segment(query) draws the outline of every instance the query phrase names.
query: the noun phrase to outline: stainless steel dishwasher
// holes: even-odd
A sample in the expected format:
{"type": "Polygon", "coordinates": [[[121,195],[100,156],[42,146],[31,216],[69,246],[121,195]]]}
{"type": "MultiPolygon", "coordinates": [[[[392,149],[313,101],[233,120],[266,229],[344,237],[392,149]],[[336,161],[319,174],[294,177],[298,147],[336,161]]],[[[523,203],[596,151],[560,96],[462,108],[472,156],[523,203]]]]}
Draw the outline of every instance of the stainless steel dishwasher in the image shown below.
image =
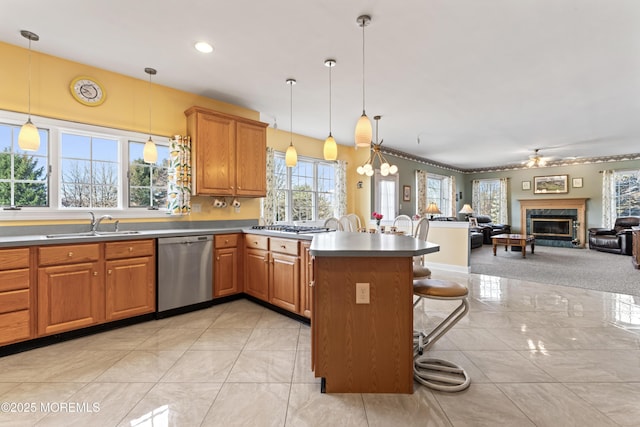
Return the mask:
{"type": "Polygon", "coordinates": [[[158,287],[157,296],[158,300],[157,311],[159,313],[194,305],[212,300],[213,256],[213,236],[197,236],[158,238],[158,287]]]}

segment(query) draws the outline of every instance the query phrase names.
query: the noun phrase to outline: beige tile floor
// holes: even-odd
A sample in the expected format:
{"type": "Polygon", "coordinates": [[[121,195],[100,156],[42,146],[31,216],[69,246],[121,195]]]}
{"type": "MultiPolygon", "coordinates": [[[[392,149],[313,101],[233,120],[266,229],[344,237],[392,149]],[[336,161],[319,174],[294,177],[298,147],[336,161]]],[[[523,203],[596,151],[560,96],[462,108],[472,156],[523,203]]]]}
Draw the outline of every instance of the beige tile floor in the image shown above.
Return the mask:
{"type": "MultiPolygon", "coordinates": [[[[413,395],[365,394],[321,394],[319,382],[310,371],[310,328],[246,300],[242,300],[171,318],[136,325],[0,358],[0,402],[14,403],[0,412],[0,426],[21,426],[385,426],[640,426],[640,298],[480,275],[457,275],[434,272],[439,278],[447,277],[470,286],[471,312],[434,347],[434,354],[462,364],[473,378],[469,390],[452,394],[432,391],[416,384],[413,395]]],[[[418,327],[433,323],[446,314],[448,302],[433,301],[417,306],[414,321],[418,327]]]]}

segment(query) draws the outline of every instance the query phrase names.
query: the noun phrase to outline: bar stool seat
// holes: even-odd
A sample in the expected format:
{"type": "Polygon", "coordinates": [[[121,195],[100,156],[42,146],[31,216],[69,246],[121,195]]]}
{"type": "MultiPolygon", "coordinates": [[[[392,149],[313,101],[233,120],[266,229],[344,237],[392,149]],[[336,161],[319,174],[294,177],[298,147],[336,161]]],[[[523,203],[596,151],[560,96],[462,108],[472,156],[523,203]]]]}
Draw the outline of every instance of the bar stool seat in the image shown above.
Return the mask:
{"type": "Polygon", "coordinates": [[[428,350],[447,332],[460,320],[465,316],[469,308],[467,299],[468,291],[466,287],[455,282],[428,278],[413,280],[413,294],[418,297],[414,307],[424,298],[443,300],[459,300],[460,303],[449,316],[428,333],[419,331],[414,341],[414,378],[420,383],[430,388],[442,391],[454,392],[466,389],[470,384],[470,378],[464,369],[458,365],[444,360],[426,357],[423,353],[428,350]]]}

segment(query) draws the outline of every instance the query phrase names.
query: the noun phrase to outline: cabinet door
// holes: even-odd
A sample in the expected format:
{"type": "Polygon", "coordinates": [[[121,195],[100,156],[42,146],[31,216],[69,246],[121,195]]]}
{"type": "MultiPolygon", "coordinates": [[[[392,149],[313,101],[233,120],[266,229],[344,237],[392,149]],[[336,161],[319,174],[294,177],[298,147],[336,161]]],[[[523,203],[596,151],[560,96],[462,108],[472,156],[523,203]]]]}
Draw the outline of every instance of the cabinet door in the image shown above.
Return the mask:
{"type": "Polygon", "coordinates": [[[272,304],[288,310],[295,313],[299,313],[299,291],[300,283],[299,270],[300,259],[296,256],[288,255],[275,252],[271,252],[271,267],[269,296],[270,296],[269,302],[272,304]]]}
{"type": "Polygon", "coordinates": [[[301,247],[302,251],[301,255],[300,294],[300,314],[308,318],[311,318],[311,306],[312,302],[311,297],[311,289],[313,278],[313,258],[309,251],[310,251],[310,242],[302,242],[301,247]]]}
{"type": "Polygon", "coordinates": [[[38,269],[37,299],[38,327],[38,335],[44,335],[76,329],[102,322],[104,318],[104,284],[99,261],[59,266],[43,267],[38,269]]]}
{"type": "Polygon", "coordinates": [[[245,260],[244,291],[248,294],[265,301],[269,302],[269,289],[268,285],[269,273],[269,252],[261,249],[246,248],[245,253],[245,260]]]}
{"type": "Polygon", "coordinates": [[[229,248],[216,249],[214,256],[215,261],[214,270],[214,286],[213,293],[214,297],[220,297],[235,294],[239,292],[239,252],[237,247],[229,248]]]}
{"type": "Polygon", "coordinates": [[[196,112],[196,137],[193,142],[195,169],[195,185],[194,190],[196,194],[217,195],[234,195],[235,179],[235,121],[231,119],[201,112],[196,112]]]}
{"type": "Polygon", "coordinates": [[[265,124],[254,124],[242,122],[238,122],[236,128],[236,153],[237,157],[236,168],[236,179],[237,185],[236,194],[240,196],[254,196],[264,197],[266,194],[266,133],[265,124]]]}
{"type": "Polygon", "coordinates": [[[108,261],[105,266],[106,270],[106,317],[108,321],[121,319],[154,312],[155,308],[155,265],[153,257],[141,257],[108,261]]]}

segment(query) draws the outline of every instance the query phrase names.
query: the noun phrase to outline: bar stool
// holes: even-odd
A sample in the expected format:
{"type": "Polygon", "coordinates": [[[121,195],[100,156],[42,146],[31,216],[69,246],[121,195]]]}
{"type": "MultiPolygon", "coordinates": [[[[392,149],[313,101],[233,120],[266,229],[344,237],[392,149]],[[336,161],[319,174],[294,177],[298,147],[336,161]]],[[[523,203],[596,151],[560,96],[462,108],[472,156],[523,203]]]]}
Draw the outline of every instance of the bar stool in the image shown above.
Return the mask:
{"type": "Polygon", "coordinates": [[[413,294],[419,298],[414,304],[414,308],[423,298],[443,300],[459,300],[460,304],[449,316],[428,333],[420,331],[414,339],[414,378],[420,383],[430,388],[441,391],[454,392],[466,389],[470,383],[470,378],[463,368],[451,362],[423,356],[424,352],[429,350],[434,344],[460,320],[465,316],[469,308],[467,299],[468,291],[466,287],[454,282],[442,280],[424,278],[413,280],[413,294]]]}
{"type": "MultiPolygon", "coordinates": [[[[423,264],[423,260],[422,256],[417,256],[413,258],[413,279],[431,278],[431,270],[423,264]]],[[[414,238],[426,241],[427,239],[430,224],[428,219],[425,217],[420,219],[416,226],[414,230],[414,238]]]]}

